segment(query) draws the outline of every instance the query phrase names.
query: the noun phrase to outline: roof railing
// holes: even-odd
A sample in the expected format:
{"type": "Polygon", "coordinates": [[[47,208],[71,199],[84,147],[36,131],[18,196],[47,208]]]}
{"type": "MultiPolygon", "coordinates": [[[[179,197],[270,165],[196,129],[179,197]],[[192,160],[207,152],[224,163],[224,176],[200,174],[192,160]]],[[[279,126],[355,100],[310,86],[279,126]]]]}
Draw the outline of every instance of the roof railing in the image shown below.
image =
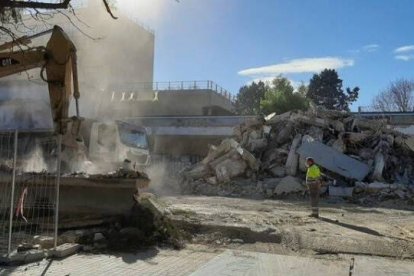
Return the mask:
{"type": "Polygon", "coordinates": [[[114,93],[130,94],[137,92],[144,92],[149,90],[156,91],[160,93],[167,93],[173,91],[207,91],[205,90],[212,91],[224,97],[232,102],[236,101],[235,100],[235,96],[222,87],[216,83],[212,81],[208,80],[198,80],[194,81],[177,81],[155,82],[147,82],[127,83],[123,83],[118,86],[113,86],[108,89],[114,93]]]}

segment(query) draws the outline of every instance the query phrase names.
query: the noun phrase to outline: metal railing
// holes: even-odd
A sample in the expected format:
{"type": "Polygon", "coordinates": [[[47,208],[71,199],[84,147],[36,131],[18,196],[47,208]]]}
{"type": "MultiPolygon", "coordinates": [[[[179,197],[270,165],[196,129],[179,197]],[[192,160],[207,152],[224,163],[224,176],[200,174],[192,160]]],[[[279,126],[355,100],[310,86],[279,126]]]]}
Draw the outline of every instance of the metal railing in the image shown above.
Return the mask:
{"type": "Polygon", "coordinates": [[[0,257],[6,257],[11,255],[23,244],[36,244],[35,237],[37,235],[53,238],[55,248],[57,244],[60,168],[60,147],[61,139],[49,132],[41,139],[34,139],[20,131],[6,132],[2,130],[0,134],[0,244],[0,257]]]}
{"type": "Polygon", "coordinates": [[[126,95],[130,95],[132,93],[140,92],[149,90],[164,93],[172,91],[212,91],[222,96],[232,102],[234,102],[237,97],[216,83],[212,81],[208,80],[196,80],[194,81],[176,81],[154,82],[145,82],[127,83],[123,83],[118,86],[114,86],[109,88],[114,93],[122,93],[126,95]]]}

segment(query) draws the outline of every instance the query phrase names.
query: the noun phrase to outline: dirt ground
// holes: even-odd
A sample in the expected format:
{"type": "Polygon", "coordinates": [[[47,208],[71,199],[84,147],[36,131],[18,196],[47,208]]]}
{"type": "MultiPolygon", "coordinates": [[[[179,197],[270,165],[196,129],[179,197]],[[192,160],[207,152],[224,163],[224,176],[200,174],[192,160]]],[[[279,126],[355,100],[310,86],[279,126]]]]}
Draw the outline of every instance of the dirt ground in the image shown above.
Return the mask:
{"type": "Polygon", "coordinates": [[[259,251],[259,252],[306,256],[325,255],[350,254],[391,257],[401,259],[414,259],[414,211],[404,210],[394,208],[369,208],[345,203],[339,200],[326,199],[322,201],[320,211],[321,217],[317,219],[308,217],[309,213],[308,202],[303,200],[255,200],[219,197],[189,196],[161,197],[167,205],[173,219],[179,227],[192,233],[192,243],[199,244],[205,244],[214,248],[226,248],[259,251]]]}
{"type": "Polygon", "coordinates": [[[414,211],[396,208],[370,208],[347,204],[340,200],[324,199],[321,205],[321,217],[317,219],[308,217],[309,211],[308,202],[304,200],[256,200],[235,198],[196,196],[166,196],[159,199],[169,216],[177,227],[185,232],[188,241],[183,249],[177,250],[167,247],[154,247],[127,253],[105,251],[92,254],[84,251],[64,259],[58,260],[51,259],[16,267],[0,267],[0,275],[204,275],[379,275],[414,275],[414,211]]]}

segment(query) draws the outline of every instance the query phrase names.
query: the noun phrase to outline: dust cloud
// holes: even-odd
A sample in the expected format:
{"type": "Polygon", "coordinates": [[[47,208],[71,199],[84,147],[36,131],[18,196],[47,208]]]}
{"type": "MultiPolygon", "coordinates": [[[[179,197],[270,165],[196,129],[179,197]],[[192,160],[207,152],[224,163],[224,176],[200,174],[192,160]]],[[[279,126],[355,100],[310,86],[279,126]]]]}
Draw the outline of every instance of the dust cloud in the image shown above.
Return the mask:
{"type": "Polygon", "coordinates": [[[181,193],[179,184],[181,180],[179,173],[176,169],[174,165],[176,163],[166,160],[156,162],[152,164],[147,168],[146,172],[151,180],[150,191],[162,196],[171,195],[177,195],[181,193]]]}
{"type": "MultiPolygon", "coordinates": [[[[100,120],[113,120],[136,116],[145,116],[147,112],[138,107],[138,103],[146,105],[153,102],[154,93],[153,88],[154,44],[155,36],[152,30],[148,29],[145,25],[151,25],[162,20],[164,13],[172,1],[156,0],[119,0],[113,13],[119,16],[118,20],[113,20],[106,11],[101,0],[91,0],[87,1],[77,1],[88,5],[80,5],[76,13],[76,17],[72,15],[73,25],[64,15],[56,14],[50,18],[47,25],[29,18],[25,23],[33,29],[33,34],[49,29],[54,25],[58,25],[62,27],[77,48],[79,83],[81,97],[79,101],[80,107],[80,116],[87,119],[100,120]]],[[[34,69],[27,72],[34,79],[29,81],[25,73],[14,75],[8,78],[14,80],[8,83],[1,79],[0,84],[2,96],[0,100],[0,124],[8,129],[19,128],[31,129],[38,128],[53,128],[47,85],[40,80],[40,69],[34,69]],[[10,103],[14,101],[33,103],[37,102],[42,103],[47,102],[49,106],[36,108],[23,104],[19,106],[10,103]],[[31,84],[33,80],[39,86],[33,89],[31,84]],[[17,94],[21,97],[18,101],[14,98],[17,94]],[[23,109],[26,113],[20,114],[23,109]]],[[[150,168],[150,174],[159,184],[159,189],[163,191],[164,184],[171,181],[163,172],[166,165],[157,165],[150,168]]],[[[86,160],[72,165],[72,171],[102,172],[101,167],[86,160]]],[[[43,164],[38,168],[33,165],[40,159],[44,159],[36,149],[29,159],[28,169],[38,170],[43,169],[43,164]]],[[[50,38],[50,34],[33,40],[32,46],[44,46],[50,38]]],[[[70,116],[75,115],[75,106],[73,100],[70,105],[70,116]]],[[[73,157],[68,155],[68,161],[73,157]]]]}

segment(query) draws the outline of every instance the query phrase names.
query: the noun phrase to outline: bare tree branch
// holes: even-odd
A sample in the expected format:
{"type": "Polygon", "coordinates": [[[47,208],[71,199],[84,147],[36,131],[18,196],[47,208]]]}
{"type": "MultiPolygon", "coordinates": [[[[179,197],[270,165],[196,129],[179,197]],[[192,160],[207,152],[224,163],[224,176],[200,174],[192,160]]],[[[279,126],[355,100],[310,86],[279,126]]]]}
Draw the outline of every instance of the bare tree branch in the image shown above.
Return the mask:
{"type": "Polygon", "coordinates": [[[108,3],[107,0],[103,0],[103,2],[107,11],[111,16],[113,19],[118,19],[118,17],[115,17],[112,12],[108,3]]]}
{"type": "Polygon", "coordinates": [[[373,106],[375,110],[389,112],[393,111],[406,112],[414,111],[414,81],[404,79],[400,79],[391,83],[388,88],[381,92],[374,98],[373,102],[373,106]]]}
{"type": "Polygon", "coordinates": [[[0,8],[8,7],[9,8],[20,8],[41,9],[67,9],[69,6],[71,0],[64,0],[63,2],[55,3],[42,2],[32,1],[22,1],[6,0],[2,0],[0,4],[0,8]]]}

